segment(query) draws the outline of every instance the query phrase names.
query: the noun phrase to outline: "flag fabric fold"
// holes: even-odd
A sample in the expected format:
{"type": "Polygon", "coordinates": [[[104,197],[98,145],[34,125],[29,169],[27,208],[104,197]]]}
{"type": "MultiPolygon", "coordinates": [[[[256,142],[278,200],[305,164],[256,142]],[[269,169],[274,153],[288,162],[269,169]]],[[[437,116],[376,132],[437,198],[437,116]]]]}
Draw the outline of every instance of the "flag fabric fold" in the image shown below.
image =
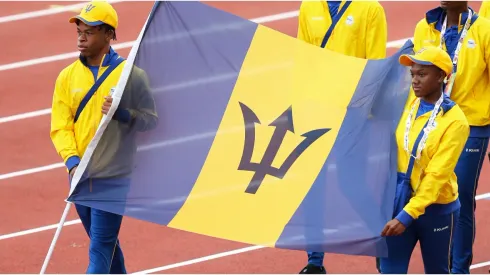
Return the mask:
{"type": "Polygon", "coordinates": [[[122,77],[114,93],[118,106],[155,114],[126,125],[109,118],[105,119],[85,154],[74,178],[67,201],[191,232],[245,243],[290,249],[373,256],[386,256],[386,244],[379,234],[386,222],[392,218],[397,168],[395,133],[410,88],[410,76],[406,68],[398,64],[398,55],[413,51],[410,41],[391,57],[381,60],[366,60],[345,56],[313,46],[269,28],[198,2],[169,2],[156,3],[129,57],[122,77]]]}

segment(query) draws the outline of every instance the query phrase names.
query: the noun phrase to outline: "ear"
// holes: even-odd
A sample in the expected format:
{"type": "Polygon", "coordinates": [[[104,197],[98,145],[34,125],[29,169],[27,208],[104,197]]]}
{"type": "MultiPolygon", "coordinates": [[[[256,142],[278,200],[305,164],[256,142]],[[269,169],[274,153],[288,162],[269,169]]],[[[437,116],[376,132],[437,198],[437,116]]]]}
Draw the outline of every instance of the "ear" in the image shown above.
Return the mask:
{"type": "Polygon", "coordinates": [[[108,43],[109,42],[112,40],[114,33],[113,34],[112,30],[106,30],[105,35],[105,39],[108,43]]]}
{"type": "Polygon", "coordinates": [[[444,71],[440,70],[440,76],[438,80],[439,83],[443,83],[445,78],[446,78],[446,75],[444,71]]]}

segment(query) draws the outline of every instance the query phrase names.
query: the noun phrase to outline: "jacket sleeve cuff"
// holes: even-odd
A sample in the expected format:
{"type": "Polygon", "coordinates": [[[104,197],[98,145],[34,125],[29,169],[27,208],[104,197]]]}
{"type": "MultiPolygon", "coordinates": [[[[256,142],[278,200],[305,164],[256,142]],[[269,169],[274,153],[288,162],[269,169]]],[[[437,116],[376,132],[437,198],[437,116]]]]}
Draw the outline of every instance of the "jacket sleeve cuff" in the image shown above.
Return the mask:
{"type": "Polygon", "coordinates": [[[118,121],[125,123],[129,123],[131,119],[131,114],[128,110],[124,109],[117,109],[114,114],[113,118],[118,121]]]}
{"type": "Polygon", "coordinates": [[[407,227],[412,223],[414,219],[404,210],[402,210],[396,217],[396,219],[402,223],[405,227],[407,227]]]}
{"type": "Polygon", "coordinates": [[[77,156],[73,156],[69,158],[68,158],[65,165],[66,165],[66,166],[69,172],[70,170],[71,172],[71,168],[72,169],[80,163],[80,158],[77,156]]]}

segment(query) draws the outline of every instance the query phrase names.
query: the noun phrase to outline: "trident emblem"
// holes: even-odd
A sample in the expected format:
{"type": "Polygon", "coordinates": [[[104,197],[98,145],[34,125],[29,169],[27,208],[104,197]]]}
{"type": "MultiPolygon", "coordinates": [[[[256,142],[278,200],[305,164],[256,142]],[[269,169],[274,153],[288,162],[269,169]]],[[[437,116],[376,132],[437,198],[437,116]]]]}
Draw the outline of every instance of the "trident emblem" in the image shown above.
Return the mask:
{"type": "Polygon", "coordinates": [[[87,5],[85,9],[85,13],[86,13],[90,12],[94,7],[95,9],[95,6],[91,4],[87,5]]]}
{"type": "Polygon", "coordinates": [[[332,129],[328,128],[320,129],[310,131],[301,135],[306,138],[291,152],[282,165],[278,168],[273,167],[272,164],[280,148],[284,138],[288,131],[294,133],[294,128],[292,118],[291,106],[268,126],[276,127],[272,137],[267,147],[263,157],[259,164],[251,161],[253,153],[255,141],[255,123],[260,124],[260,121],[254,112],[249,107],[239,102],[243,116],[245,125],[245,138],[243,152],[238,170],[249,171],[255,172],[254,176],[245,191],[246,193],[255,194],[259,188],[266,175],[273,176],[277,178],[282,179],[294,163],[305,150],[314,142],[326,133],[332,129]]]}

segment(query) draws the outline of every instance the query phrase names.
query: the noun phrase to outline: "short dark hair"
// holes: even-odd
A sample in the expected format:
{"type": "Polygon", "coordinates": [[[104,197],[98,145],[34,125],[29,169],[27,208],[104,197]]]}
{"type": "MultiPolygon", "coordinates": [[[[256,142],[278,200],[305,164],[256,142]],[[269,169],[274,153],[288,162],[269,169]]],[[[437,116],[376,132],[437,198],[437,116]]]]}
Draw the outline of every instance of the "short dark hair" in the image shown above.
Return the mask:
{"type": "Polygon", "coordinates": [[[117,40],[116,33],[116,32],[115,28],[109,25],[104,23],[104,24],[97,26],[101,29],[103,29],[107,32],[108,31],[112,31],[113,33],[113,40],[117,40]]]}

